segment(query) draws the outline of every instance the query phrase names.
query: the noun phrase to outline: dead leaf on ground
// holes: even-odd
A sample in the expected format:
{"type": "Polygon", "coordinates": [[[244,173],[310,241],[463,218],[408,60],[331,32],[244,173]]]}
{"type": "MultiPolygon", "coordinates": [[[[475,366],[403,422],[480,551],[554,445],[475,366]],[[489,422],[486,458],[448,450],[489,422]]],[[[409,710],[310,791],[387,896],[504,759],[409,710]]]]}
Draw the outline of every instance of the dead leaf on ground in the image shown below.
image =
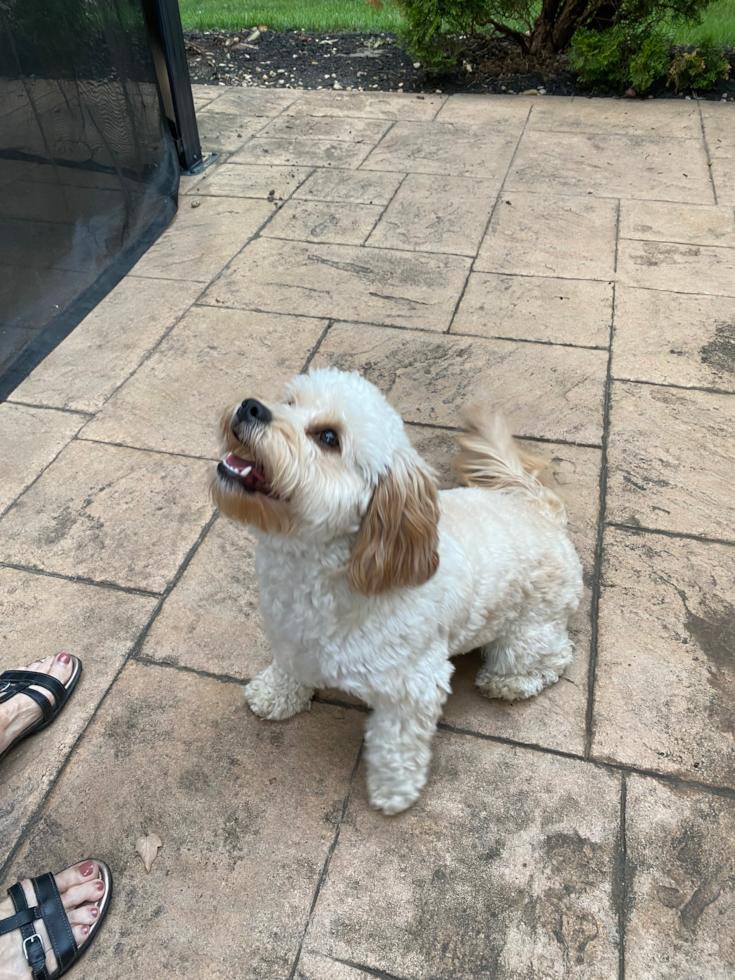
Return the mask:
{"type": "Polygon", "coordinates": [[[136,851],[141,857],[145,866],[146,872],[150,872],[152,866],[157,857],[158,851],[163,845],[161,838],[156,833],[150,833],[139,838],[136,843],[136,851]]]}

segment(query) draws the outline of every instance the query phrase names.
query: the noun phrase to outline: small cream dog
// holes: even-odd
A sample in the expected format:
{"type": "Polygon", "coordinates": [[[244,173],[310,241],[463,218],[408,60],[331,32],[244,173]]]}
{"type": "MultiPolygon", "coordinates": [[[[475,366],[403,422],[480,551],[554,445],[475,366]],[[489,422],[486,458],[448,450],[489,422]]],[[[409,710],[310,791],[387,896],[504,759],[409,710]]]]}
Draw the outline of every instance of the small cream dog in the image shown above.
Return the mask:
{"type": "Polygon", "coordinates": [[[281,402],[246,401],[223,414],[222,429],[227,456],[219,465],[212,486],[214,500],[225,515],[250,525],[257,542],[255,561],[261,610],[273,652],[273,663],[249,682],[244,694],[255,715],[280,721],[308,708],[315,689],[334,687],[363,699],[371,708],[365,731],[370,804],[388,814],[399,813],[417,800],[427,778],[434,732],[450,687],[452,656],[482,647],[485,661],[475,682],[483,695],[511,700],[531,697],[558,680],[573,656],[566,623],[580,600],[582,581],[580,561],[565,531],[566,517],[562,501],[538,481],[539,463],[521,454],[502,422],[477,412],[470,416],[455,471],[468,487],[439,492],[431,469],[412,447],[399,416],[374,386],[357,374],[322,368],[291,379],[281,402]]]}

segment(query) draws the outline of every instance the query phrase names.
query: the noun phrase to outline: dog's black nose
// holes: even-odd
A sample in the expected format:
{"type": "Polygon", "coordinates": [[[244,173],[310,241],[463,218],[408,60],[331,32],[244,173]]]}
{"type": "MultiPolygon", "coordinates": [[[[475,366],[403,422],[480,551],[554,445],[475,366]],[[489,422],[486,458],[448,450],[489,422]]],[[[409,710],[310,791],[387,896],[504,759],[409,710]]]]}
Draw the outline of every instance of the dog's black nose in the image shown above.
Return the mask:
{"type": "Polygon", "coordinates": [[[236,417],[239,422],[259,422],[262,424],[269,424],[272,420],[272,415],[269,409],[261,403],[255,399],[246,399],[239,407],[236,413],[236,417]]]}

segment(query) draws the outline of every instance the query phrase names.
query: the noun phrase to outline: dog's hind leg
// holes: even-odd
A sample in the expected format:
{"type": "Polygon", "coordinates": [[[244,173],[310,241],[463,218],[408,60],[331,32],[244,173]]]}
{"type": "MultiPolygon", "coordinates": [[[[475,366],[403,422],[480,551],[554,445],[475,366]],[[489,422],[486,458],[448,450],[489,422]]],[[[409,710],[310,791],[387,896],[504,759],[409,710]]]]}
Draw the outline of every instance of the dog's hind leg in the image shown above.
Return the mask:
{"type": "Polygon", "coordinates": [[[483,696],[511,701],[525,699],[536,695],[559,679],[572,659],[573,645],[568,636],[566,622],[557,622],[531,628],[519,626],[487,647],[483,649],[484,663],[477,675],[475,683],[483,696]]]}
{"type": "Polygon", "coordinates": [[[273,663],[251,680],[244,690],[244,696],[252,711],[261,718],[272,720],[284,720],[304,710],[309,710],[314,689],[303,686],[273,663]]]}

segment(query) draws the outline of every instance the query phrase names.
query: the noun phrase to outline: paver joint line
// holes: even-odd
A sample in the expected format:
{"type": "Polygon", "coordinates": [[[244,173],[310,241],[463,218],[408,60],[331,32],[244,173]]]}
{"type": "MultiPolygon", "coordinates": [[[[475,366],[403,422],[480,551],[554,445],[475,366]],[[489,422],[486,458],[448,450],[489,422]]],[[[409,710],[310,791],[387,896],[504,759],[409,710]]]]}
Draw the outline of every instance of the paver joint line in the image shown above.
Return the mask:
{"type": "Polygon", "coordinates": [[[299,373],[306,374],[313,360],[316,356],[323,342],[333,325],[334,321],[335,320],[329,319],[316,343],[308,355],[299,373]]]}
{"type": "Polygon", "coordinates": [[[627,775],[624,771],[621,780],[618,851],[613,883],[613,894],[618,914],[618,943],[619,965],[618,980],[625,980],[626,931],[628,911],[628,881],[626,823],[627,795],[627,775]]]}
{"type": "MultiPolygon", "coordinates": [[[[559,439],[535,435],[531,436],[521,435],[514,434],[513,438],[517,440],[537,442],[555,445],[566,445],[582,448],[601,449],[601,443],[592,443],[578,442],[571,440],[559,439]]],[[[436,429],[449,432],[460,432],[465,431],[459,426],[453,426],[430,422],[423,422],[411,420],[404,420],[404,425],[410,427],[432,429],[436,429]]]]}
{"type": "Polygon", "coordinates": [[[471,263],[445,333],[452,334],[452,327],[467,289],[471,276],[475,270],[475,264],[483,243],[487,235],[510,172],[514,162],[534,106],[530,106],[507,168],[503,177],[474,256],[471,263]]]}
{"type": "MultiPolygon", "coordinates": [[[[590,619],[591,624],[590,655],[588,671],[588,685],[587,708],[585,722],[585,759],[590,757],[593,735],[594,713],[594,696],[598,650],[599,610],[607,486],[607,454],[610,422],[612,358],[615,324],[616,287],[613,283],[612,306],[609,340],[609,350],[603,399],[603,427],[600,470],[597,537],[595,546],[590,619]]],[[[620,207],[618,202],[616,230],[616,243],[620,217],[620,207]]]]}
{"type": "MultiPolygon", "coordinates": [[[[164,668],[179,671],[210,680],[214,680],[220,683],[244,686],[248,684],[252,678],[248,677],[242,678],[226,674],[212,672],[165,660],[156,660],[137,654],[131,654],[130,659],[141,665],[158,668],[164,668]]],[[[332,703],[327,700],[323,703],[332,703]]]]}
{"type": "Polygon", "coordinates": [[[63,412],[69,414],[80,416],[87,419],[91,419],[94,413],[73,409],[61,406],[35,404],[15,399],[9,397],[5,399],[5,403],[8,404],[51,412],[63,412]]]}
{"type": "Polygon", "coordinates": [[[401,188],[409,175],[406,172],[401,179],[387,202],[383,207],[382,211],[375,221],[373,227],[362,243],[363,247],[374,247],[369,245],[370,238],[382,220],[391,204],[392,204],[401,188]]]}
{"type": "Polygon", "coordinates": [[[0,560],[0,567],[74,583],[88,585],[103,589],[122,593],[156,598],[160,598],[164,593],[140,588],[121,585],[112,581],[91,579],[87,577],[66,575],[34,566],[19,564],[0,560]]]}
{"type": "MultiPolygon", "coordinates": [[[[669,785],[735,801],[735,789],[726,786],[704,783],[665,773],[599,758],[592,756],[586,757],[582,754],[577,754],[535,743],[523,742],[500,736],[457,727],[439,721],[438,729],[449,733],[491,742],[507,746],[577,762],[610,772],[625,773],[655,780],[669,785]]],[[[354,709],[361,707],[340,702],[340,707],[350,707],[354,709]]]]}
{"type": "Polygon", "coordinates": [[[337,962],[350,968],[364,973],[379,980],[402,980],[402,978],[396,976],[396,975],[345,959],[341,959],[337,957],[329,957],[333,962],[337,962]]]}
{"type": "Polygon", "coordinates": [[[170,450],[160,449],[154,449],[142,446],[137,446],[110,440],[104,440],[96,439],[77,434],[71,441],[87,442],[99,445],[112,446],[118,448],[129,449],[137,451],[186,459],[210,461],[215,463],[219,461],[216,457],[200,456],[184,453],[174,452],[170,450]]]}
{"type": "Polygon", "coordinates": [[[32,481],[20,491],[20,492],[0,513],[0,521],[15,507],[18,502],[41,478],[45,472],[61,455],[68,444],[66,442],[53,457],[41,470],[32,481]]]}
{"type": "Polygon", "coordinates": [[[658,382],[636,378],[614,377],[611,380],[637,385],[642,385],[664,389],[668,388],[683,391],[697,391],[711,394],[732,396],[735,392],[728,390],[711,387],[694,385],[681,385],[668,382],[658,382]]]}
{"type": "Polygon", "coordinates": [[[682,532],[671,531],[666,529],[660,529],[614,522],[606,522],[606,526],[635,534],[644,535],[657,535],[677,539],[684,539],[709,544],[723,545],[729,547],[735,547],[735,540],[718,538],[682,532]]]}
{"type": "Polygon", "coordinates": [[[356,776],[359,769],[363,750],[363,741],[357,751],[355,762],[349,778],[347,790],[344,798],[341,812],[337,822],[334,836],[327,853],[321,873],[317,882],[306,922],[292,966],[288,976],[288,980],[294,980],[301,956],[304,942],[316,908],[321,890],[328,874],[330,864],[338,843],[342,824],[346,813],[356,776]]]}
{"type": "Polygon", "coordinates": [[[707,159],[709,174],[709,178],[713,196],[714,204],[717,205],[718,203],[716,187],[713,174],[712,159],[709,148],[700,99],[697,101],[697,106],[703,143],[707,159]]]}
{"type": "Polygon", "coordinates": [[[146,624],[141,631],[131,649],[122,662],[83,728],[68,750],[66,757],[55,776],[49,783],[47,789],[34,812],[26,822],[9,852],[7,857],[0,867],[0,879],[2,879],[15,858],[24,841],[41,819],[47,803],[93,723],[103,705],[125,667],[142,647],[149,632],[160,612],[167,597],[173,590],[183,575],[200,546],[219,517],[219,513],[216,511],[205,525],[163,594],[155,596],[158,600],[146,624]]]}

